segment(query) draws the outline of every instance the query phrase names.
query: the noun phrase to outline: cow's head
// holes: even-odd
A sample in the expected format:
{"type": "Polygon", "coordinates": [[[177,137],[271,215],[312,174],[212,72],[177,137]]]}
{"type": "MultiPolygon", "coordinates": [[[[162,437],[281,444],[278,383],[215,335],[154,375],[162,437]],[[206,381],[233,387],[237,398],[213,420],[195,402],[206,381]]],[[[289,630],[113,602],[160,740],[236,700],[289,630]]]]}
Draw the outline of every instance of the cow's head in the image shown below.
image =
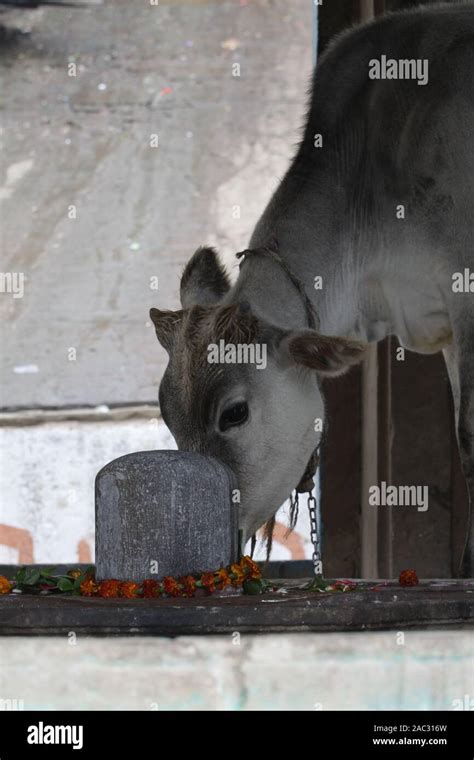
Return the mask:
{"type": "Polygon", "coordinates": [[[240,491],[240,523],[245,539],[249,537],[274,514],[299,481],[320,437],[319,426],[315,421],[323,418],[323,402],[319,387],[319,378],[339,375],[363,357],[363,344],[342,338],[326,337],[311,329],[283,330],[257,319],[246,303],[223,304],[222,299],[231,287],[213,249],[203,247],[195,253],[184,271],[181,283],[182,310],[176,311],[151,310],[150,315],[159,341],[169,354],[169,362],[158,391],[161,412],[180,449],[196,451],[212,455],[224,462],[234,471],[240,491]],[[230,347],[254,346],[254,351],[241,349],[240,359],[248,358],[248,363],[219,363],[220,359],[234,359],[230,347]]]}

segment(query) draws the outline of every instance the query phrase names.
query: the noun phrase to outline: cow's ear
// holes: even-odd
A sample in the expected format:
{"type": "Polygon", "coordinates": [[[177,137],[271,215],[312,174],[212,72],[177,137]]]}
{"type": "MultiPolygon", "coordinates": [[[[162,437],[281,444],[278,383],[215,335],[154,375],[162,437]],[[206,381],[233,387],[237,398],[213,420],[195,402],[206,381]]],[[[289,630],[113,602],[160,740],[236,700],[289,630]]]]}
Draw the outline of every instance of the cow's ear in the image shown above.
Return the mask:
{"type": "Polygon", "coordinates": [[[290,361],[302,366],[312,369],[325,376],[337,376],[342,374],[355,364],[361,362],[364,357],[367,345],[361,342],[345,338],[320,335],[317,331],[309,329],[295,331],[289,331],[280,341],[280,350],[290,361]]]}
{"type": "Polygon", "coordinates": [[[155,329],[158,340],[163,347],[170,353],[172,349],[176,333],[180,326],[183,314],[182,310],[176,311],[162,311],[153,307],[149,313],[155,329]]]}
{"type": "Polygon", "coordinates": [[[181,304],[185,309],[195,305],[206,306],[212,306],[219,302],[230,288],[230,282],[225,270],[218,258],[216,251],[209,247],[202,247],[196,251],[186,266],[182,275],[180,289],[181,304]]]}

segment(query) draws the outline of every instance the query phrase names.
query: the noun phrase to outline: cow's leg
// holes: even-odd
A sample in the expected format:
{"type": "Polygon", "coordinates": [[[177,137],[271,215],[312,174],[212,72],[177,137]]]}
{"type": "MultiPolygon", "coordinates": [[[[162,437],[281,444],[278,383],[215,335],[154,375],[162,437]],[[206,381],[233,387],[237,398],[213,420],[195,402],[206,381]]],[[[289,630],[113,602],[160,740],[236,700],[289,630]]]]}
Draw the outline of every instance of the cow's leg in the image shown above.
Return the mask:
{"type": "Polygon", "coordinates": [[[470,510],[467,535],[462,564],[462,576],[474,578],[474,411],[474,328],[470,331],[463,329],[462,334],[457,336],[458,340],[456,346],[445,350],[444,352],[452,389],[455,409],[457,436],[462,468],[467,484],[470,500],[470,510]]]}
{"type": "Polygon", "coordinates": [[[470,362],[464,362],[461,356],[460,367],[460,388],[459,407],[458,440],[462,467],[467,483],[470,499],[470,511],[467,537],[462,566],[462,577],[474,578],[474,452],[474,357],[470,357],[470,362]]]}
{"type": "Polygon", "coordinates": [[[459,379],[459,368],[457,359],[453,343],[451,345],[443,350],[443,354],[448,372],[453,399],[455,415],[455,425],[456,433],[457,435],[459,420],[459,398],[460,394],[459,379]]]}

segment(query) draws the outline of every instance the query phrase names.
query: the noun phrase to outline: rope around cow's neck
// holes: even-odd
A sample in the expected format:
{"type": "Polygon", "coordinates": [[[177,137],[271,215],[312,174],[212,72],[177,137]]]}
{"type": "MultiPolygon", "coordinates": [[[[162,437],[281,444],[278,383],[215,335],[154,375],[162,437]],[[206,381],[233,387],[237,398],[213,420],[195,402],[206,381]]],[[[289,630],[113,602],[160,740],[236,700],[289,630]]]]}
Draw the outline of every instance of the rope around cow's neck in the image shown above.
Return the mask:
{"type": "Polygon", "coordinates": [[[246,260],[249,256],[260,255],[265,256],[276,262],[295,288],[300,296],[305,310],[307,322],[307,326],[312,329],[319,327],[319,317],[312,303],[307,294],[304,286],[300,280],[294,274],[288,265],[278,252],[278,243],[275,237],[272,237],[270,243],[266,246],[260,248],[244,250],[236,254],[237,259],[244,257],[246,260]]]}

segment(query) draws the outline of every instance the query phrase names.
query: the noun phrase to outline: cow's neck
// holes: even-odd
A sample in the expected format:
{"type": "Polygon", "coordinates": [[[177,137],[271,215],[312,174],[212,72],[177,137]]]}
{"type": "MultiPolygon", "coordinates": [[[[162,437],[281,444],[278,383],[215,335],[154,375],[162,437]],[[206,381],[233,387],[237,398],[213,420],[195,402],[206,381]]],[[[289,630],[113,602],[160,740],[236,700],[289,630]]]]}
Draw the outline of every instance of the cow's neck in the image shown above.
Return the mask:
{"type": "MultiPolygon", "coordinates": [[[[324,210],[330,201],[328,197],[313,191],[312,198],[292,197],[297,183],[289,174],[285,179],[256,228],[249,247],[254,248],[267,244],[273,234],[279,243],[279,254],[304,287],[318,314],[321,333],[366,339],[379,339],[386,326],[378,324],[378,334],[374,337],[372,313],[380,311],[379,294],[376,287],[367,287],[367,278],[363,268],[349,249],[344,252],[343,221],[333,213],[325,216],[331,219],[331,227],[326,224],[324,210]],[[361,304],[361,292],[364,293],[365,304],[361,304]],[[360,284],[363,279],[366,285],[362,290],[360,284]],[[368,317],[361,320],[362,313],[368,317]]],[[[307,326],[307,314],[301,296],[276,261],[263,256],[251,256],[242,266],[239,279],[229,295],[229,300],[247,300],[256,314],[281,327],[292,328],[307,326]]],[[[338,209],[337,196],[332,198],[331,207],[338,209]]]]}

